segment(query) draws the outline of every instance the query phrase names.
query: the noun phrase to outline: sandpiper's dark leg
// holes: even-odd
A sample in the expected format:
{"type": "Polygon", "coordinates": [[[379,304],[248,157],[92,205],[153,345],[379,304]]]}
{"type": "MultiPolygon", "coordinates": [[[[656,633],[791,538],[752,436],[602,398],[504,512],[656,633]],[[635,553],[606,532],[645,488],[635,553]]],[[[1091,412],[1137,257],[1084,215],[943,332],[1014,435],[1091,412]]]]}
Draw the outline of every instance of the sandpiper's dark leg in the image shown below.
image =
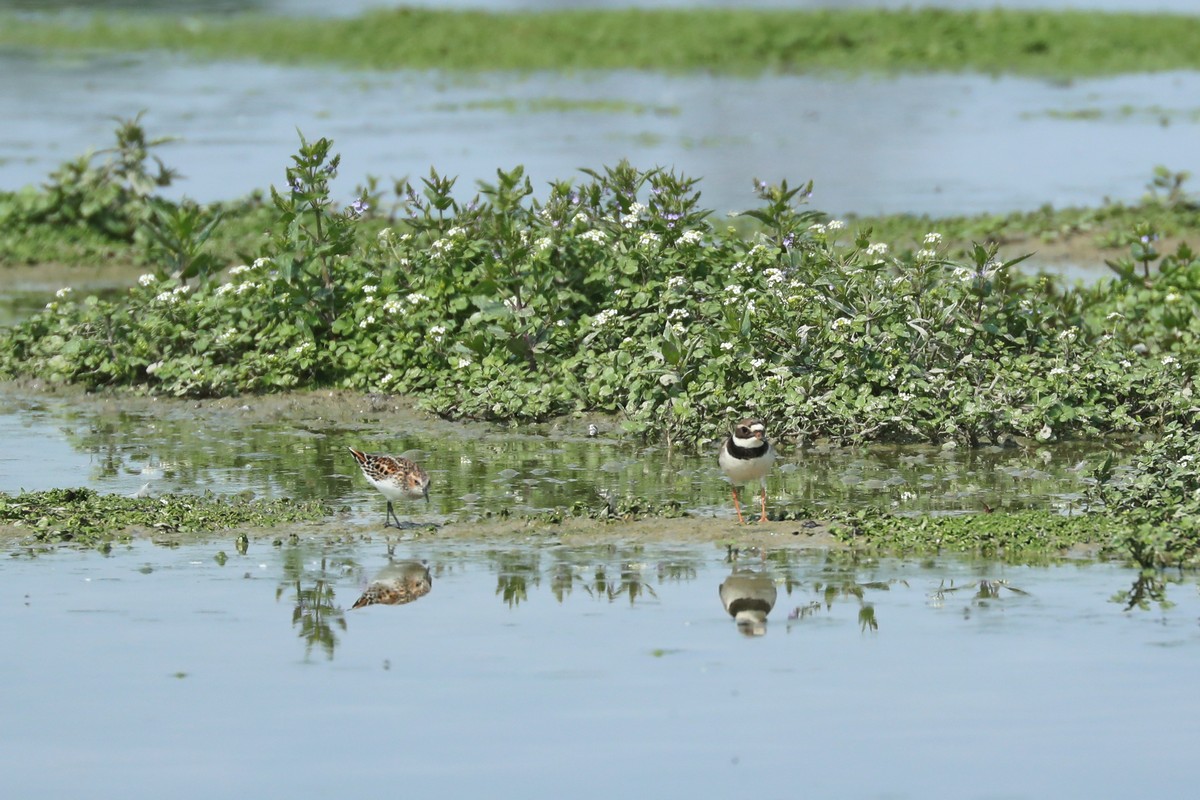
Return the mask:
{"type": "Polygon", "coordinates": [[[398,517],[396,517],[393,506],[392,501],[388,500],[387,505],[387,516],[385,520],[385,527],[392,527],[392,519],[396,520],[394,527],[399,528],[401,527],[399,523],[398,517]]]}

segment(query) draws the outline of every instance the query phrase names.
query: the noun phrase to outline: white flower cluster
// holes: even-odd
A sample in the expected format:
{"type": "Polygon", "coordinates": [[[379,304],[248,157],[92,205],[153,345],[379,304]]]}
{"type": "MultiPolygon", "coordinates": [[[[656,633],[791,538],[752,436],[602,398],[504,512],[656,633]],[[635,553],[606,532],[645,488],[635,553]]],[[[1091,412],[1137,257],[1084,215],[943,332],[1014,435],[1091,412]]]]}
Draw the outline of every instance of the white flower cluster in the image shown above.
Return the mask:
{"type": "Polygon", "coordinates": [[[412,305],[417,305],[423,302],[429,301],[430,297],[418,292],[407,294],[406,300],[412,305]]]}
{"type": "Polygon", "coordinates": [[[447,329],[444,326],[437,325],[430,327],[429,332],[433,337],[435,342],[441,342],[443,339],[447,329]]]}
{"type": "Polygon", "coordinates": [[[73,289],[70,287],[64,287],[57,290],[56,295],[57,298],[62,299],[66,298],[72,293],[73,289]]]}
{"type": "Polygon", "coordinates": [[[366,284],[362,286],[362,292],[367,295],[372,295],[376,292],[378,287],[376,285],[366,284]]]}
{"type": "Polygon", "coordinates": [[[315,343],[308,341],[297,344],[291,350],[292,355],[296,356],[300,356],[312,349],[315,349],[315,343]]]}
{"type": "Polygon", "coordinates": [[[657,233],[651,232],[643,232],[640,237],[638,243],[638,248],[650,248],[656,245],[660,242],[660,237],[657,233]]]}
{"type": "Polygon", "coordinates": [[[390,315],[394,315],[397,313],[402,311],[404,307],[402,302],[399,299],[391,298],[384,302],[382,308],[383,312],[390,315]]]}
{"type": "Polygon", "coordinates": [[[592,326],[598,328],[604,326],[610,322],[617,314],[616,310],[612,309],[604,309],[597,314],[593,319],[592,326]]]}
{"type": "Polygon", "coordinates": [[[177,304],[189,290],[188,285],[181,285],[169,291],[162,292],[155,297],[155,302],[166,304],[177,304]]]}
{"type": "Polygon", "coordinates": [[[698,246],[701,242],[703,238],[703,234],[698,230],[687,230],[681,235],[677,241],[677,246],[698,246]]]}
{"type": "Polygon", "coordinates": [[[535,249],[539,252],[543,252],[550,249],[553,245],[551,238],[547,237],[540,237],[534,244],[535,249]]]}
{"type": "Polygon", "coordinates": [[[768,286],[776,286],[782,283],[786,280],[786,276],[782,270],[777,268],[769,268],[762,272],[768,286]]]}
{"type": "Polygon", "coordinates": [[[640,219],[641,215],[647,211],[647,207],[638,202],[634,202],[630,207],[626,214],[621,215],[620,220],[621,225],[628,229],[633,227],[640,219]]]}
{"type": "Polygon", "coordinates": [[[607,235],[604,231],[595,229],[584,232],[579,238],[598,244],[606,243],[607,235]]]}
{"type": "Polygon", "coordinates": [[[376,322],[376,318],[372,315],[367,315],[364,319],[360,321],[359,326],[361,329],[365,329],[376,322]]]}
{"type": "Polygon", "coordinates": [[[889,248],[886,243],[878,242],[869,245],[865,250],[865,254],[869,256],[878,257],[888,254],[889,248]]]}
{"type": "Polygon", "coordinates": [[[243,265],[233,266],[229,271],[229,276],[237,276],[250,271],[254,268],[244,264],[243,265]]]}
{"type": "MultiPolygon", "coordinates": [[[[937,258],[937,251],[930,249],[919,249],[914,255],[915,260],[919,262],[931,261],[937,258]]],[[[974,275],[968,272],[968,274],[974,275]]]]}
{"type": "Polygon", "coordinates": [[[667,289],[680,289],[687,285],[687,279],[682,276],[672,276],[667,279],[667,289]]]}
{"type": "Polygon", "coordinates": [[[151,273],[142,274],[138,279],[138,283],[143,287],[147,287],[156,282],[158,277],[151,273]]]}

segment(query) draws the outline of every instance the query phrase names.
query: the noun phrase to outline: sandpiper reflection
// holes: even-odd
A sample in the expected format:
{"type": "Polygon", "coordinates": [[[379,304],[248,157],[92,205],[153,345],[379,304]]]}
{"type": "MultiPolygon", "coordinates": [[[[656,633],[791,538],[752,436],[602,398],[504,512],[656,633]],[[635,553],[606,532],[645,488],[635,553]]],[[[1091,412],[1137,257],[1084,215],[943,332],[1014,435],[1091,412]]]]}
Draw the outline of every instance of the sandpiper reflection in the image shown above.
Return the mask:
{"type": "Polygon", "coordinates": [[[719,587],[719,595],[726,610],[736,621],[739,631],[748,636],[760,636],[766,633],[766,618],[776,602],[777,592],[775,584],[771,577],[763,573],[747,569],[736,569],[719,587]]]}
{"type": "Polygon", "coordinates": [[[367,587],[362,595],[350,608],[355,609],[368,605],[379,604],[397,605],[411,602],[429,593],[432,585],[432,578],[426,565],[416,561],[389,562],[367,587]]]}

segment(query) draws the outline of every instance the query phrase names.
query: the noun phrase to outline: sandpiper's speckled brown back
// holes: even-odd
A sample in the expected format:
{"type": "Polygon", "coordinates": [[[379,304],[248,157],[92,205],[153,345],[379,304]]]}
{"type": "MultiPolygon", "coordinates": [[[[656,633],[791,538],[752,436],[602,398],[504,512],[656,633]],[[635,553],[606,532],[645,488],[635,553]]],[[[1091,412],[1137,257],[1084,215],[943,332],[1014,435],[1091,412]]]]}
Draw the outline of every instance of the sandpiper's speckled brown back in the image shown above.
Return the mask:
{"type": "Polygon", "coordinates": [[[427,496],[430,482],[430,478],[426,470],[407,458],[378,454],[368,454],[351,447],[351,452],[359,463],[363,474],[367,480],[390,500],[406,498],[419,498],[427,496]]]}

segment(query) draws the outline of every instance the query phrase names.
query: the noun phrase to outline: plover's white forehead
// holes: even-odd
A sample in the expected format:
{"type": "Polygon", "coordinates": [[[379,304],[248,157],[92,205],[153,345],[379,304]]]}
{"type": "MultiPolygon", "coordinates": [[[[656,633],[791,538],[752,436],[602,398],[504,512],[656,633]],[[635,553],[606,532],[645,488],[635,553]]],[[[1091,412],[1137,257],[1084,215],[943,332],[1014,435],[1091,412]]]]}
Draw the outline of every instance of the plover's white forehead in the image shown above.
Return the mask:
{"type": "Polygon", "coordinates": [[[750,424],[749,428],[751,432],[765,431],[765,426],[761,423],[755,423],[751,425],[750,424]]]}

